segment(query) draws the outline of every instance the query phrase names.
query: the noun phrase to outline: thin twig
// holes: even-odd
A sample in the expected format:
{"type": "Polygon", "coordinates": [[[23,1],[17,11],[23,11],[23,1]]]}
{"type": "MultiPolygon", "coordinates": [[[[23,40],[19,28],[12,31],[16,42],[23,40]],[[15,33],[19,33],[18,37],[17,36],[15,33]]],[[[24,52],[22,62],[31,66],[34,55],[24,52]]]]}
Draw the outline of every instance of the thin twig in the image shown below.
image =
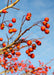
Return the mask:
{"type": "Polygon", "coordinates": [[[22,30],[22,27],[25,21],[26,20],[23,21],[25,14],[22,19],[22,22],[19,33],[19,36],[22,30]]]}
{"type": "Polygon", "coordinates": [[[3,22],[5,17],[5,13],[2,20],[2,24],[3,22]]]}
{"type": "Polygon", "coordinates": [[[11,4],[12,4],[12,0],[11,0],[11,4]]]}
{"type": "Polygon", "coordinates": [[[9,4],[9,0],[7,2],[7,8],[9,4]]]}
{"type": "Polygon", "coordinates": [[[13,9],[20,10],[19,8],[12,7],[13,9]]]}

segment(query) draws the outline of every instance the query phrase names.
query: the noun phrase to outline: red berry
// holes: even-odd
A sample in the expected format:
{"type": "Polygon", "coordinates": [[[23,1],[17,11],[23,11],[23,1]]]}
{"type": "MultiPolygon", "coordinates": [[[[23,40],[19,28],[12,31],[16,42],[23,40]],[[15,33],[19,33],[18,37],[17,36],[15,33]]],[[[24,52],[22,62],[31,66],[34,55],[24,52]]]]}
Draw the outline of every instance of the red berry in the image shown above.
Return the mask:
{"type": "Polygon", "coordinates": [[[49,18],[47,17],[44,19],[47,23],[49,20],[49,18]]]}
{"type": "Polygon", "coordinates": [[[13,56],[15,53],[15,51],[13,49],[11,53],[12,53],[13,56]]]}
{"type": "Polygon", "coordinates": [[[3,13],[7,13],[7,11],[3,9],[2,12],[3,13]]]}
{"type": "Polygon", "coordinates": [[[28,14],[26,15],[31,17],[33,15],[30,13],[26,13],[28,14]]]}
{"type": "Polygon", "coordinates": [[[11,74],[13,74],[14,70],[12,68],[11,70],[11,74]]]}
{"type": "Polygon", "coordinates": [[[11,23],[10,22],[8,26],[11,27],[14,25],[11,23]]]}
{"type": "Polygon", "coordinates": [[[45,21],[42,22],[44,26],[45,25],[48,23],[45,21]]]}
{"type": "Polygon", "coordinates": [[[0,38],[0,41],[3,41],[3,38],[0,38]]]}
{"type": "Polygon", "coordinates": [[[47,28],[45,31],[46,34],[49,34],[49,30],[47,28]]]}
{"type": "Polygon", "coordinates": [[[13,28],[13,32],[16,32],[18,30],[15,28],[13,28]]]}
{"type": "Polygon", "coordinates": [[[45,26],[41,26],[41,30],[44,31],[45,31],[46,27],[45,26]]]}
{"type": "Polygon", "coordinates": [[[11,56],[9,53],[8,58],[12,58],[12,54],[11,56]]]}
{"type": "Polygon", "coordinates": [[[8,55],[8,52],[5,52],[5,55],[8,55]]]}
{"type": "Polygon", "coordinates": [[[30,16],[26,16],[26,20],[28,21],[32,18],[30,16]]]}
{"type": "Polygon", "coordinates": [[[51,66],[49,66],[49,69],[51,69],[51,66]]]}
{"type": "Polygon", "coordinates": [[[7,32],[12,33],[13,31],[13,29],[9,29],[9,31],[7,32]]]}
{"type": "Polygon", "coordinates": [[[16,52],[16,55],[19,56],[22,54],[20,52],[16,52]]]}
{"type": "Polygon", "coordinates": [[[30,51],[28,52],[33,52],[33,50],[31,46],[28,50],[30,51]]]}
{"type": "Polygon", "coordinates": [[[50,28],[50,24],[46,24],[46,28],[50,28]]]}
{"type": "Polygon", "coordinates": [[[30,40],[29,41],[28,39],[27,44],[29,47],[32,43],[32,41],[30,40]]]}
{"type": "Polygon", "coordinates": [[[3,43],[2,46],[5,47],[6,45],[7,44],[3,43]]]}
{"type": "Polygon", "coordinates": [[[1,30],[5,29],[4,28],[4,23],[2,23],[1,26],[1,30]]]}
{"type": "Polygon", "coordinates": [[[37,45],[41,45],[41,41],[40,40],[37,44],[37,45]]]}
{"type": "Polygon", "coordinates": [[[37,40],[35,41],[37,45],[41,45],[41,41],[37,40]]]}
{"type": "Polygon", "coordinates": [[[29,50],[26,50],[26,54],[30,53],[29,52],[29,50]]]}
{"type": "Polygon", "coordinates": [[[35,56],[33,53],[29,56],[32,58],[36,57],[35,56]]]}
{"type": "Polygon", "coordinates": [[[25,70],[26,73],[30,71],[29,70],[25,70]]]}
{"type": "Polygon", "coordinates": [[[36,45],[34,44],[32,44],[32,49],[36,49],[36,45]]]}
{"type": "Polygon", "coordinates": [[[38,40],[34,41],[37,43],[40,41],[38,40]]]}
{"type": "Polygon", "coordinates": [[[12,22],[15,23],[16,21],[16,19],[14,18],[12,18],[12,22]]]}
{"type": "Polygon", "coordinates": [[[29,56],[32,54],[28,53],[28,57],[29,56]]]}

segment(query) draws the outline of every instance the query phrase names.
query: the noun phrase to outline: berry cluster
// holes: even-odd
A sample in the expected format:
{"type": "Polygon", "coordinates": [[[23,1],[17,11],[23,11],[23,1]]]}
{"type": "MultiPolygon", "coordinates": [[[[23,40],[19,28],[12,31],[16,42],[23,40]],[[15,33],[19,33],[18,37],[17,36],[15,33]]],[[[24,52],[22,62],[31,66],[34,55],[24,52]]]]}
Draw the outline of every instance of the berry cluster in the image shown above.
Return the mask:
{"type": "Polygon", "coordinates": [[[28,46],[33,46],[27,49],[29,50],[26,50],[26,55],[27,53],[29,57],[30,56],[32,58],[36,57],[35,56],[33,52],[31,55],[31,51],[32,52],[36,49],[36,45],[37,44],[39,46],[41,45],[41,41],[37,40],[35,42],[36,44],[31,44],[33,43],[32,42],[31,40],[28,40],[27,43],[28,46]]]}
{"type": "Polygon", "coordinates": [[[26,18],[27,22],[28,21],[30,20],[32,15],[30,14],[32,13],[27,13],[26,18]]]}
{"type": "Polygon", "coordinates": [[[41,26],[41,31],[43,31],[47,34],[49,34],[49,30],[48,29],[50,28],[50,24],[48,24],[49,18],[47,17],[43,19],[45,20],[42,22],[43,26],[41,26]]]}
{"type": "MultiPolygon", "coordinates": [[[[13,28],[9,29],[8,31],[10,34],[17,31],[17,29],[15,28],[11,29],[13,28]]],[[[8,27],[12,27],[13,25],[14,24],[10,23],[9,22],[8,27]]],[[[12,22],[15,23],[16,21],[16,19],[14,18],[12,18],[12,22]]]]}

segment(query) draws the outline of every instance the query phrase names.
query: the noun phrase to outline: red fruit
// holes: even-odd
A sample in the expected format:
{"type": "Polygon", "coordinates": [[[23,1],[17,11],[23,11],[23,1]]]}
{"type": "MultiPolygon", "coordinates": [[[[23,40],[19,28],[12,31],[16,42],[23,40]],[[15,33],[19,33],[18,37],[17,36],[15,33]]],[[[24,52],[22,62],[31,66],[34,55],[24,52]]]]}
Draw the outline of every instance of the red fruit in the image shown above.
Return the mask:
{"type": "Polygon", "coordinates": [[[2,46],[5,47],[6,45],[7,44],[3,43],[2,46]]]}
{"type": "Polygon", "coordinates": [[[32,18],[30,16],[26,16],[26,20],[28,21],[32,18]]]}
{"type": "Polygon", "coordinates": [[[22,54],[20,52],[16,52],[16,55],[19,56],[22,54]]]}
{"type": "Polygon", "coordinates": [[[37,45],[41,45],[41,41],[37,40],[35,41],[37,45]]]}
{"type": "Polygon", "coordinates": [[[29,68],[32,68],[33,66],[34,65],[29,65],[29,68]]]}
{"type": "Polygon", "coordinates": [[[47,74],[47,72],[45,71],[43,71],[40,73],[47,74]]]}
{"type": "Polygon", "coordinates": [[[4,28],[4,23],[2,23],[1,26],[1,30],[5,29],[4,28]]]}
{"type": "Polygon", "coordinates": [[[1,25],[1,30],[3,30],[4,29],[1,25]]]}
{"type": "Polygon", "coordinates": [[[14,18],[12,18],[12,22],[15,23],[16,21],[16,19],[14,18]]]}
{"type": "Polygon", "coordinates": [[[40,40],[37,44],[37,45],[41,45],[41,41],[40,40]]]}
{"type": "Polygon", "coordinates": [[[48,70],[49,69],[45,68],[45,71],[48,72],[48,70]]]}
{"type": "Polygon", "coordinates": [[[50,28],[50,24],[47,23],[46,26],[46,28],[50,28]]]}
{"type": "Polygon", "coordinates": [[[28,50],[30,51],[28,52],[33,52],[33,50],[31,46],[28,50]]]}
{"type": "Polygon", "coordinates": [[[20,49],[20,45],[18,43],[17,48],[18,49],[20,49]]]}
{"type": "Polygon", "coordinates": [[[13,32],[16,32],[18,30],[15,28],[13,28],[13,32]]]}
{"type": "Polygon", "coordinates": [[[47,17],[44,19],[47,23],[49,20],[49,18],[47,17]]]}
{"type": "Polygon", "coordinates": [[[17,66],[16,67],[15,65],[14,70],[17,70],[17,66]]]}
{"type": "Polygon", "coordinates": [[[0,65],[3,67],[4,67],[4,64],[0,65]]]}
{"type": "Polygon", "coordinates": [[[7,32],[12,33],[13,31],[13,29],[9,29],[9,31],[7,32]]]}
{"type": "Polygon", "coordinates": [[[32,49],[36,49],[36,45],[34,44],[32,44],[32,49]]]}
{"type": "Polygon", "coordinates": [[[26,15],[31,17],[33,15],[30,13],[26,13],[28,14],[26,15]]]}
{"type": "Polygon", "coordinates": [[[32,41],[30,40],[29,41],[28,39],[27,44],[29,47],[32,43],[32,41]]]}
{"type": "Polygon", "coordinates": [[[9,68],[10,69],[12,69],[11,65],[9,68]]]}
{"type": "Polygon", "coordinates": [[[15,72],[13,71],[15,70],[11,69],[11,73],[15,72]]]}
{"type": "Polygon", "coordinates": [[[8,52],[5,52],[5,55],[8,55],[8,52]]]}
{"type": "Polygon", "coordinates": [[[29,56],[32,58],[36,57],[35,56],[33,53],[29,56]]]}
{"type": "Polygon", "coordinates": [[[32,54],[28,53],[28,57],[29,56],[32,54]]]}
{"type": "Polygon", "coordinates": [[[45,21],[42,22],[44,26],[45,25],[48,23],[45,21]]]}
{"type": "Polygon", "coordinates": [[[44,31],[45,31],[46,27],[45,26],[41,26],[41,30],[44,31]]]}
{"type": "Polygon", "coordinates": [[[29,52],[29,50],[26,50],[26,54],[30,53],[29,52]]]}
{"type": "Polygon", "coordinates": [[[30,71],[29,70],[25,70],[26,73],[30,71]]]}
{"type": "Polygon", "coordinates": [[[49,34],[49,30],[47,28],[45,31],[46,34],[49,34]]]}
{"type": "Polygon", "coordinates": [[[40,41],[38,40],[34,41],[36,42],[36,44],[40,41]]]}
{"type": "Polygon", "coordinates": [[[2,12],[3,13],[7,13],[7,11],[3,9],[2,12]]]}
{"type": "Polygon", "coordinates": [[[9,53],[8,58],[12,58],[12,54],[11,56],[9,53]]]}
{"type": "Polygon", "coordinates": [[[39,60],[38,62],[40,63],[42,61],[39,60]]]}
{"type": "Polygon", "coordinates": [[[51,69],[50,65],[49,68],[50,69],[51,69]]]}
{"type": "Polygon", "coordinates": [[[14,25],[11,23],[10,22],[8,26],[11,27],[14,25]]]}
{"type": "Polygon", "coordinates": [[[19,67],[23,64],[21,63],[17,64],[19,65],[19,67]]]}
{"type": "Polygon", "coordinates": [[[0,41],[3,41],[3,38],[0,38],[0,41]]]}
{"type": "Polygon", "coordinates": [[[15,53],[15,51],[13,49],[11,53],[12,53],[13,56],[15,53]]]}

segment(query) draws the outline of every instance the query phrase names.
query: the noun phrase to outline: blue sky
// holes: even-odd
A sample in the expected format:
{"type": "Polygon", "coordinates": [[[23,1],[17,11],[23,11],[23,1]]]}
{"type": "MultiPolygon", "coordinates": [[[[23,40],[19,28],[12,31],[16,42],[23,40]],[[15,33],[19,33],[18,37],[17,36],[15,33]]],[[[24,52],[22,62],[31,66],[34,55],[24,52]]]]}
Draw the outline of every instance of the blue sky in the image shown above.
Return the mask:
{"type": "MultiPolygon", "coordinates": [[[[14,6],[20,9],[19,11],[12,9],[10,9],[6,10],[10,13],[6,14],[5,19],[6,21],[8,17],[9,21],[11,19],[14,17],[18,20],[17,21],[14,25],[15,29],[17,26],[18,32],[19,30],[22,18],[23,15],[25,15],[29,12],[33,13],[32,14],[31,21],[27,22],[28,21],[25,22],[23,27],[22,30],[23,31],[24,30],[36,22],[40,20],[42,20],[46,17],[49,17],[49,22],[48,22],[50,25],[50,30],[49,28],[50,32],[48,35],[41,31],[39,27],[33,27],[29,32],[28,34],[28,32],[23,36],[21,37],[24,37],[29,34],[32,33],[32,35],[27,39],[34,38],[38,38],[44,36],[45,36],[45,38],[40,40],[42,43],[42,45],[41,46],[37,46],[37,50],[34,52],[35,56],[35,57],[36,58],[32,59],[25,54],[25,52],[27,48],[21,50],[21,54],[22,52],[24,53],[20,56],[19,61],[23,60],[21,59],[26,59],[24,60],[29,59],[33,62],[31,63],[35,65],[33,66],[38,66],[38,60],[40,60],[45,63],[46,63],[52,59],[53,57],[54,59],[54,0],[20,0],[19,3],[18,3],[14,6]]],[[[7,39],[5,35],[7,32],[8,34],[7,30],[9,29],[6,28],[4,29],[5,31],[6,32],[2,31],[2,34],[0,30],[0,36],[3,37],[5,38],[3,39],[7,41],[7,39]]],[[[4,1],[1,0],[0,3],[0,9],[4,8],[6,6],[7,0],[2,0],[4,1]]],[[[54,68],[54,64],[52,67],[52,69],[48,74],[48,75],[52,75],[51,72],[52,72],[54,68]]],[[[18,34],[17,32],[16,34],[13,38],[14,39],[18,36],[17,33],[18,34]]],[[[0,23],[1,23],[3,14],[2,15],[0,19],[0,23]]],[[[49,66],[53,64],[54,63],[53,61],[50,65],[49,63],[49,66]]],[[[8,36],[10,36],[9,33],[8,36]]],[[[14,1],[16,0],[12,0],[14,1]]]]}

